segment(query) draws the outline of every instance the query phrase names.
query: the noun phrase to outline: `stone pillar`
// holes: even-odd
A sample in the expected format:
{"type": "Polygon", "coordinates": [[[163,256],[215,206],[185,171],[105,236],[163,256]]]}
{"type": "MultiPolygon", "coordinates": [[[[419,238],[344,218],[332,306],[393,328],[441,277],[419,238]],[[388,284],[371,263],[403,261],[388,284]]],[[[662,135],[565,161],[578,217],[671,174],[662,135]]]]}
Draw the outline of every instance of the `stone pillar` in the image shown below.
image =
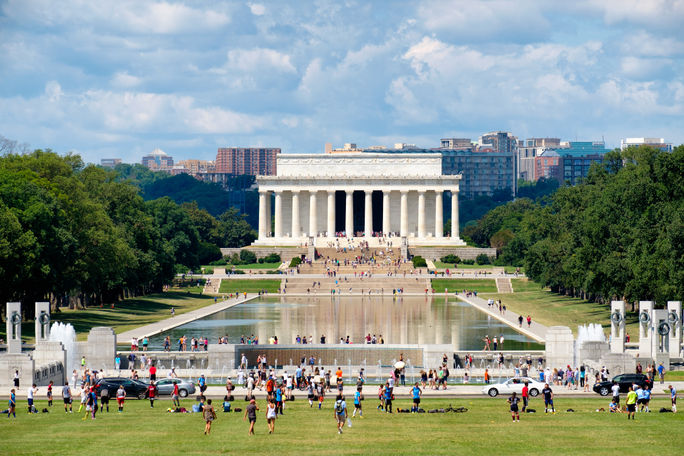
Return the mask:
{"type": "Polygon", "coordinates": [[[266,238],[270,230],[269,226],[270,218],[267,214],[267,198],[269,198],[269,192],[263,191],[259,191],[259,215],[258,238],[260,241],[266,238]]]}
{"type": "Polygon", "coordinates": [[[292,191],[292,215],[291,238],[300,238],[300,220],[299,191],[292,191]]]}
{"type": "Polygon", "coordinates": [[[391,231],[390,204],[390,191],[384,189],[383,194],[383,213],[382,230],[384,235],[388,236],[391,231]]]}
{"type": "Polygon", "coordinates": [[[575,366],[574,353],[574,338],[572,332],[568,327],[560,326],[555,326],[548,328],[545,337],[545,351],[546,365],[552,369],[569,365],[575,366]]]}
{"type": "Polygon", "coordinates": [[[310,192],[309,205],[309,236],[316,238],[318,230],[317,215],[317,193],[315,190],[310,192]]]}
{"type": "Polygon", "coordinates": [[[353,216],[353,190],[347,190],[346,193],[345,223],[346,237],[354,237],[353,216]]]}
{"type": "Polygon", "coordinates": [[[283,238],[282,215],[282,191],[275,191],[275,209],[274,238],[283,238]]]}
{"type": "Polygon", "coordinates": [[[35,333],[36,343],[47,341],[49,339],[50,325],[50,302],[35,302],[35,333]]]}
{"type": "Polygon", "coordinates": [[[365,190],[365,208],[364,227],[365,237],[372,237],[373,226],[372,196],[372,190],[365,190]]]}
{"type": "Polygon", "coordinates": [[[400,236],[404,237],[408,236],[408,190],[401,190],[400,211],[400,236]]]}
{"type": "Polygon", "coordinates": [[[443,238],[443,193],[440,189],[435,192],[435,238],[443,238]]]}
{"type": "Polygon", "coordinates": [[[272,223],[272,218],[271,213],[272,215],[271,191],[268,191],[266,201],[266,216],[265,214],[266,222],[266,237],[273,237],[272,230],[273,230],[272,223]]]}
{"type": "Polygon", "coordinates": [[[681,301],[667,301],[668,317],[668,322],[670,326],[669,339],[669,347],[670,357],[677,358],[681,357],[682,335],[682,305],[681,301]]]}
{"type": "Polygon", "coordinates": [[[88,334],[88,352],[86,356],[86,362],[88,367],[98,369],[104,368],[109,369],[114,369],[115,364],[117,337],[113,329],[109,327],[93,327],[88,334]]]}
{"type": "Polygon", "coordinates": [[[335,227],[336,223],[335,214],[336,216],[335,207],[335,191],[328,191],[327,196],[327,235],[330,237],[335,237],[335,227]]]}
{"type": "Polygon", "coordinates": [[[626,315],[625,310],[625,305],[624,301],[611,301],[611,331],[610,348],[612,353],[624,353],[625,349],[625,319],[626,315]]]}
{"type": "Polygon", "coordinates": [[[654,338],[653,323],[651,320],[652,316],[652,312],[654,305],[654,301],[639,301],[639,315],[638,319],[639,329],[639,357],[649,360],[652,360],[652,339],[654,338]]]}
{"type": "Polygon", "coordinates": [[[458,209],[459,211],[458,204],[458,190],[451,190],[452,197],[451,202],[451,239],[459,239],[459,216],[458,209]]]}
{"type": "Polygon", "coordinates": [[[425,191],[421,190],[418,193],[418,237],[424,239],[426,236],[426,225],[425,202],[425,191]]]}
{"type": "Polygon", "coordinates": [[[6,305],[6,328],[7,350],[7,354],[21,354],[22,341],[21,340],[21,323],[22,319],[21,314],[21,302],[8,302],[6,305]]]}

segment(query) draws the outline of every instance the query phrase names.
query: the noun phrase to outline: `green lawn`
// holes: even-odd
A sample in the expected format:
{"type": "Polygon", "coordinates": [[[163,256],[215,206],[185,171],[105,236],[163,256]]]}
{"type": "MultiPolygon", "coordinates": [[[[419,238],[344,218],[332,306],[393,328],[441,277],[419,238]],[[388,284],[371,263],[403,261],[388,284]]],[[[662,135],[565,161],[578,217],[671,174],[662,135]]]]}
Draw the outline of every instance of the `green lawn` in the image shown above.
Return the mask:
{"type": "MultiPolygon", "coordinates": [[[[167,292],[123,300],[115,304],[113,308],[106,306],[102,308],[96,307],[89,307],[84,310],[72,310],[61,308],[61,312],[54,312],[51,316],[53,322],[71,323],[76,331],[78,340],[86,340],[88,332],[94,326],[110,326],[118,333],[155,322],[171,316],[170,311],[173,306],[177,315],[188,312],[214,303],[213,297],[201,295],[201,287],[190,287],[181,289],[172,289],[167,292]]],[[[34,343],[34,321],[22,323],[22,338],[28,343],[34,343]]],[[[2,325],[2,332],[0,337],[4,338],[5,325],[2,325]]]]}
{"type": "MultiPolygon", "coordinates": [[[[110,405],[110,412],[98,413],[96,420],[82,420],[80,414],[66,414],[57,400],[49,413],[33,415],[26,414],[25,400],[18,400],[18,418],[0,418],[0,453],[8,455],[85,455],[95,451],[108,455],[210,455],[219,454],[338,455],[343,454],[366,455],[463,455],[483,454],[490,455],[545,454],[551,451],[561,451],[566,454],[601,455],[625,452],[631,455],[681,455],[681,439],[676,437],[684,425],[684,413],[661,413],[638,414],[635,422],[627,421],[626,415],[594,412],[599,407],[607,408],[608,400],[599,398],[583,399],[556,397],[557,414],[544,414],[541,399],[532,399],[531,405],[538,413],[522,415],[520,423],[512,423],[505,398],[460,398],[423,400],[421,405],[428,410],[450,405],[468,407],[467,413],[387,414],[377,410],[373,392],[367,390],[363,419],[354,418],[352,428],[345,426],[343,435],[337,435],[331,399],[326,399],[323,410],[311,408],[300,392],[295,403],[286,403],[285,414],[277,419],[274,434],[269,436],[265,416],[265,401],[260,399],[254,436],[247,436],[248,423],[243,420],[243,413],[225,413],[218,411],[210,436],[203,435],[204,425],[201,415],[166,413],[171,401],[163,398],[151,409],[147,401],[127,400],[124,413],[118,413],[114,404],[110,405]],[[566,412],[570,407],[575,413],[566,412]]],[[[665,397],[652,399],[653,411],[670,404],[665,397]]],[[[410,408],[410,399],[394,400],[394,408],[410,408]]],[[[240,400],[232,405],[244,409],[247,404],[240,400]]],[[[189,409],[194,401],[184,400],[182,405],[189,409]]],[[[42,400],[35,403],[40,410],[47,405],[42,400]]]]}
{"type": "Polygon", "coordinates": [[[465,290],[474,290],[480,293],[496,293],[497,291],[496,283],[494,279],[432,279],[431,281],[433,290],[434,288],[437,293],[443,293],[446,287],[450,293],[465,290]]]}
{"type": "MultiPolygon", "coordinates": [[[[529,314],[536,321],[547,326],[561,325],[568,326],[576,335],[578,324],[601,323],[608,331],[610,327],[610,306],[592,302],[581,299],[555,294],[526,279],[512,279],[514,294],[500,294],[483,292],[482,298],[501,299],[503,305],[512,311],[525,316],[529,314]]],[[[630,334],[632,343],[638,341],[638,328],[637,315],[628,313],[626,331],[630,334]]]]}
{"type": "Polygon", "coordinates": [[[246,292],[251,293],[265,290],[270,293],[278,293],[280,288],[281,280],[279,279],[224,279],[221,283],[219,293],[223,293],[246,292]]]}
{"type": "Polygon", "coordinates": [[[490,271],[495,267],[492,265],[469,265],[460,263],[456,265],[452,263],[445,263],[441,261],[437,260],[434,262],[436,269],[447,269],[445,268],[454,269],[466,269],[470,270],[474,269],[479,270],[486,270],[490,271]]]}

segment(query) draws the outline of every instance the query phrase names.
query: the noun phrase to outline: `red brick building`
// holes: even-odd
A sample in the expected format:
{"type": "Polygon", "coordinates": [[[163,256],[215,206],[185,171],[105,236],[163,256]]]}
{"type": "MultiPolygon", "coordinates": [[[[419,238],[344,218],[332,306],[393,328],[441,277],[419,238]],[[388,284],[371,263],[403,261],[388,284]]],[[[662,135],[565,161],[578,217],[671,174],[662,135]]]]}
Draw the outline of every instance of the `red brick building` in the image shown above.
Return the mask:
{"type": "Polygon", "coordinates": [[[217,154],[215,165],[215,173],[226,173],[236,175],[276,175],[276,156],[281,153],[281,148],[246,148],[235,147],[231,148],[219,148],[217,154]]]}

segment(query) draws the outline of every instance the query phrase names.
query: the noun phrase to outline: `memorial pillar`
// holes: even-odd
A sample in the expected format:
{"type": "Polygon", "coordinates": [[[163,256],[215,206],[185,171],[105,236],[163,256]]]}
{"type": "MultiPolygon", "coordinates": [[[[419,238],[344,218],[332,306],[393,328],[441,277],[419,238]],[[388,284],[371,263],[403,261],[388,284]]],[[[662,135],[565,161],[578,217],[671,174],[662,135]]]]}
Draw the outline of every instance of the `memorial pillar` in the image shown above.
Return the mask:
{"type": "Polygon", "coordinates": [[[268,228],[269,221],[267,218],[267,199],[269,196],[269,192],[263,191],[259,191],[259,216],[258,239],[263,241],[267,236],[268,231],[270,231],[268,228]]]}
{"type": "Polygon", "coordinates": [[[275,191],[275,207],[274,238],[283,238],[282,215],[282,191],[275,191]]]}
{"type": "Polygon", "coordinates": [[[316,237],[318,231],[317,214],[317,193],[315,190],[310,192],[309,207],[309,236],[316,237]]]}
{"type": "Polygon", "coordinates": [[[365,210],[364,225],[365,237],[372,237],[373,226],[372,203],[372,191],[366,189],[365,194],[365,210]]]}
{"type": "Polygon", "coordinates": [[[391,230],[390,205],[390,190],[383,190],[383,215],[382,230],[384,235],[388,236],[391,230]]]}
{"type": "Polygon", "coordinates": [[[345,223],[346,237],[354,237],[353,216],[353,190],[347,190],[346,193],[345,223]]]}
{"type": "Polygon", "coordinates": [[[408,236],[408,190],[401,190],[400,211],[400,236],[404,237],[408,236]]]}
{"type": "Polygon", "coordinates": [[[435,192],[435,238],[443,238],[443,193],[440,189],[435,192]]]}
{"type": "Polygon", "coordinates": [[[421,190],[418,193],[418,238],[426,238],[426,221],[425,216],[426,218],[425,209],[425,191],[421,190]]]}
{"type": "Polygon", "coordinates": [[[292,215],[291,238],[300,238],[300,223],[299,190],[296,191],[292,191],[292,215]]]}
{"type": "Polygon", "coordinates": [[[459,239],[459,224],[458,201],[458,190],[451,190],[452,197],[451,202],[451,239],[459,239]]]}
{"type": "Polygon", "coordinates": [[[327,196],[327,235],[330,237],[335,237],[335,227],[336,223],[335,216],[335,191],[328,191],[327,196]]]}

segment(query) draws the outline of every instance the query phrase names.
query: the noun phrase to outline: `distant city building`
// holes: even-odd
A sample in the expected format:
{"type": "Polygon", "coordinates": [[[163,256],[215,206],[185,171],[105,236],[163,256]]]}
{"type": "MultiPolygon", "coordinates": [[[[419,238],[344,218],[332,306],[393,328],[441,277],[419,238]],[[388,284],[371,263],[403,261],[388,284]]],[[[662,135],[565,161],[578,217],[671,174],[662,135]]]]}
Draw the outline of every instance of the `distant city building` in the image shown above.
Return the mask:
{"type": "Polygon", "coordinates": [[[441,144],[441,148],[446,149],[468,149],[473,147],[473,144],[470,138],[444,138],[440,140],[441,144]]]}
{"type": "Polygon", "coordinates": [[[146,167],[153,171],[168,171],[170,172],[173,168],[174,163],[173,158],[158,148],[153,150],[153,152],[147,155],[142,158],[142,164],[146,167]]]}
{"type": "Polygon", "coordinates": [[[561,180],[561,175],[560,156],[556,150],[545,150],[539,155],[533,158],[534,164],[534,172],[532,180],[536,181],[541,178],[561,180]]]}
{"type": "Polygon", "coordinates": [[[585,141],[581,142],[575,141],[569,141],[566,146],[556,149],[561,158],[559,165],[561,168],[561,183],[565,183],[571,185],[575,185],[583,179],[587,177],[589,169],[594,162],[602,163],[605,155],[609,150],[605,148],[605,143],[602,141],[585,141]]]}
{"type": "Polygon", "coordinates": [[[530,138],[519,142],[517,153],[517,164],[518,174],[517,178],[529,181],[533,181],[537,180],[536,173],[536,158],[546,151],[552,149],[556,149],[560,147],[561,142],[559,138],[530,138]]]}
{"type": "Polygon", "coordinates": [[[510,133],[506,132],[499,131],[495,132],[492,132],[482,135],[479,140],[480,148],[483,150],[491,148],[493,152],[506,153],[514,153],[517,147],[517,138],[510,133]]]}
{"type": "Polygon", "coordinates": [[[121,163],[122,163],[122,159],[118,158],[105,158],[101,159],[101,165],[102,167],[113,168],[117,165],[121,163]]]}
{"type": "Polygon", "coordinates": [[[667,152],[672,152],[672,144],[665,142],[664,138],[626,138],[621,140],[621,150],[625,150],[629,147],[636,147],[644,145],[660,149],[667,152]]]}
{"type": "Polygon", "coordinates": [[[215,172],[236,175],[276,175],[276,158],[281,152],[281,148],[235,148],[219,148],[217,154],[215,165],[215,172]]]}
{"type": "Polygon", "coordinates": [[[186,160],[181,160],[177,162],[175,168],[177,166],[186,169],[188,173],[193,175],[201,173],[210,173],[215,172],[215,165],[213,161],[193,159],[186,160]]]}

